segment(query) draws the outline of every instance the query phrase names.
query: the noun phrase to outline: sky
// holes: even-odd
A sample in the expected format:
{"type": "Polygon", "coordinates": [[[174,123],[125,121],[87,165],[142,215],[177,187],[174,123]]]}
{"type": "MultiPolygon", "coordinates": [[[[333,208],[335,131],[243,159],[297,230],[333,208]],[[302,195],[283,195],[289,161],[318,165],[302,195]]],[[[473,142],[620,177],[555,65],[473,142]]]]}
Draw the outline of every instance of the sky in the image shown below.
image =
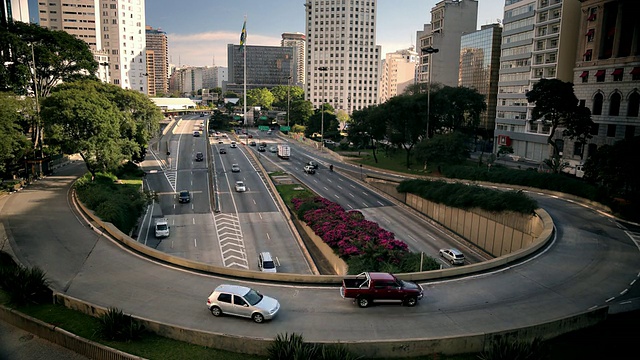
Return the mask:
{"type": "MultiPolygon", "coordinates": [[[[167,33],[169,45],[170,63],[175,65],[208,66],[227,66],[227,44],[238,44],[245,15],[247,19],[247,45],[280,46],[281,34],[285,32],[298,32],[305,33],[305,0],[180,0],[146,0],[146,25],[159,28],[167,33]]],[[[377,44],[382,46],[382,53],[392,52],[415,45],[416,32],[423,29],[423,25],[430,22],[430,10],[439,0],[377,0],[377,44]]],[[[479,0],[477,27],[496,22],[503,17],[504,0],[479,0]]]]}

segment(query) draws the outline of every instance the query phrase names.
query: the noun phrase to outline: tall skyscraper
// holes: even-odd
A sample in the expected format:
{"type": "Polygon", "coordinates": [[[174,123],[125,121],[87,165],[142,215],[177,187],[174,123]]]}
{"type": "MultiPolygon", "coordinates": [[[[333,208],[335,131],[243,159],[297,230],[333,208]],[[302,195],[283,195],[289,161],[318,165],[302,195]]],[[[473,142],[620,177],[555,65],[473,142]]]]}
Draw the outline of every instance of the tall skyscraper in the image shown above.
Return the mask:
{"type": "Polygon", "coordinates": [[[146,26],[145,31],[147,52],[151,52],[153,59],[153,66],[148,66],[147,72],[150,85],[153,80],[154,87],[149,86],[148,92],[150,96],[155,96],[161,94],[168,94],[168,43],[166,33],[160,29],[154,29],[150,26],[146,26]]]}
{"type": "Polygon", "coordinates": [[[487,110],[481,115],[479,128],[483,130],[481,136],[486,139],[493,138],[495,123],[498,84],[499,74],[501,41],[502,39],[502,28],[499,24],[483,25],[480,30],[462,35],[461,40],[459,75],[459,81],[458,85],[474,89],[485,96],[485,101],[487,105],[487,110]]]}
{"type": "Polygon", "coordinates": [[[296,33],[283,33],[282,36],[281,46],[286,47],[294,47],[294,58],[296,59],[297,69],[296,73],[291,74],[292,78],[291,83],[293,85],[301,85],[305,83],[305,67],[306,45],[306,39],[304,34],[298,32],[296,33]]]}
{"type": "Polygon", "coordinates": [[[422,54],[418,77],[418,81],[423,83],[429,81],[429,76],[431,82],[454,87],[458,86],[460,51],[460,43],[462,34],[476,31],[477,22],[478,0],[444,0],[437,3],[431,10],[431,26],[429,30],[426,26],[418,40],[419,46],[417,50],[421,54],[421,50],[430,46],[438,50],[438,53],[430,55],[422,54]]]}
{"type": "Polygon", "coordinates": [[[343,1],[339,4],[332,4],[328,1],[307,0],[305,14],[307,45],[305,97],[318,109],[322,103],[329,103],[337,110],[344,110],[350,113],[355,110],[378,104],[378,85],[381,56],[381,48],[376,43],[376,31],[377,1],[343,1]]]}
{"type": "Polygon", "coordinates": [[[576,57],[577,32],[580,21],[580,2],[572,0],[506,0],[503,24],[503,28],[495,135],[497,139],[496,150],[500,145],[511,146],[517,156],[536,161],[548,159],[550,155],[550,147],[547,141],[551,129],[541,122],[530,122],[533,104],[528,104],[526,94],[540,78],[557,78],[564,81],[573,81],[573,69],[576,57]]]}
{"type": "Polygon", "coordinates": [[[592,133],[593,137],[587,144],[582,144],[565,139],[563,159],[583,160],[594,154],[601,145],[611,145],[620,140],[640,136],[640,43],[638,39],[640,27],[637,17],[640,12],[640,2],[632,0],[621,1],[609,0],[585,0],[580,3],[581,9],[579,22],[577,61],[573,74],[574,89],[581,105],[589,108],[596,126],[592,133]]]}
{"type": "Polygon", "coordinates": [[[95,55],[107,53],[109,58],[105,64],[109,69],[108,77],[110,82],[123,88],[136,90],[146,94],[148,86],[146,65],[147,61],[145,30],[145,0],[46,0],[38,3],[38,7],[41,26],[54,30],[59,30],[67,32],[86,42],[95,55]]]}
{"type": "Polygon", "coordinates": [[[413,47],[407,49],[399,50],[393,53],[387,53],[381,67],[381,79],[379,85],[380,98],[379,103],[383,103],[395,96],[402,94],[407,86],[415,84],[416,69],[418,54],[413,47]]]}
{"type": "Polygon", "coordinates": [[[2,11],[0,14],[0,26],[5,27],[11,22],[16,21],[24,22],[25,23],[29,23],[29,17],[28,0],[2,0],[2,11]]]}
{"type": "MultiPolygon", "coordinates": [[[[292,47],[265,46],[255,46],[249,45],[244,47],[246,54],[247,71],[246,78],[247,83],[246,86],[247,91],[256,88],[265,88],[270,89],[278,85],[287,85],[290,74],[296,73],[297,65],[292,47]]],[[[244,57],[239,45],[228,44],[227,57],[228,55],[228,81],[223,86],[223,92],[230,91],[234,92],[239,95],[244,94],[244,57]]]]}

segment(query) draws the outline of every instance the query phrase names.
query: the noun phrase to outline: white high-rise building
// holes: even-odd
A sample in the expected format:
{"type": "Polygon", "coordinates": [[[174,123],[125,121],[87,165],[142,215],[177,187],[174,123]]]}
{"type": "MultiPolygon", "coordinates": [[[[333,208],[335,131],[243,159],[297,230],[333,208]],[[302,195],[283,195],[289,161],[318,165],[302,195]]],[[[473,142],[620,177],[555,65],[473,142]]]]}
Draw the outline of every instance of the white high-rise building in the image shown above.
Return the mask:
{"type": "Polygon", "coordinates": [[[414,51],[413,45],[410,48],[397,51],[393,53],[387,53],[385,58],[382,63],[381,69],[380,92],[380,103],[383,103],[393,97],[403,93],[408,86],[415,83],[416,68],[418,59],[418,53],[414,51]]]}
{"type": "Polygon", "coordinates": [[[8,23],[16,21],[27,23],[29,23],[29,17],[28,0],[2,0],[2,12],[0,15],[0,22],[3,27],[8,23]]]}
{"type": "Polygon", "coordinates": [[[203,68],[203,75],[202,86],[207,89],[222,88],[224,82],[228,80],[228,70],[226,67],[216,66],[208,66],[203,68]]]}
{"type": "Polygon", "coordinates": [[[283,33],[282,36],[281,46],[286,47],[294,47],[294,56],[296,60],[297,70],[295,74],[291,74],[292,77],[291,82],[292,85],[300,84],[300,85],[305,83],[305,67],[306,45],[306,39],[304,34],[298,32],[294,33],[283,33]]]}
{"type": "Polygon", "coordinates": [[[145,0],[46,0],[38,3],[40,25],[53,30],[59,30],[67,32],[86,42],[95,54],[108,54],[108,62],[102,63],[109,68],[108,78],[110,82],[123,88],[136,90],[146,94],[148,86],[147,62],[145,28],[145,0]]]}
{"type": "Polygon", "coordinates": [[[331,5],[329,1],[306,0],[305,11],[307,47],[305,97],[318,109],[322,103],[329,103],[337,110],[343,110],[348,113],[378,104],[378,85],[381,48],[376,43],[377,0],[347,2],[337,5],[331,5]]]}

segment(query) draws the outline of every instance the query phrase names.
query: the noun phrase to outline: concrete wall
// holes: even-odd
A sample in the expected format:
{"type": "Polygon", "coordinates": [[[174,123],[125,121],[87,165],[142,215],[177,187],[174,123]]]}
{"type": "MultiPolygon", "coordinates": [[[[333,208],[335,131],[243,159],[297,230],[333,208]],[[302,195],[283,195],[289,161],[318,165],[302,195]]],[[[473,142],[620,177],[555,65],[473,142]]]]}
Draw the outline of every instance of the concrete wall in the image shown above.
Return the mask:
{"type": "Polygon", "coordinates": [[[296,219],[301,227],[317,247],[324,257],[334,270],[337,275],[346,275],[348,272],[348,267],[344,260],[339,257],[330,246],[325,243],[310,227],[303,222],[296,219]]]}

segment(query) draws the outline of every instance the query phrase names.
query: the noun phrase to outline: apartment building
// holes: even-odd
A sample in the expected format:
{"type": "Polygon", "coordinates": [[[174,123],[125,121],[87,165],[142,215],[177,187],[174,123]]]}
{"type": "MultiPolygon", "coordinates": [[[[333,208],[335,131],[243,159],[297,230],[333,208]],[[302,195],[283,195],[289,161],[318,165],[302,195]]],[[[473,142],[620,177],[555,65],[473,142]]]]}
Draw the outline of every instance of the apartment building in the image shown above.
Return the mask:
{"type": "Polygon", "coordinates": [[[281,46],[286,47],[290,47],[294,48],[294,57],[296,61],[297,67],[297,71],[290,76],[292,76],[291,83],[293,85],[297,85],[302,86],[305,82],[305,67],[306,45],[306,36],[302,33],[297,32],[295,33],[283,33],[282,35],[281,46]]]}
{"type": "Polygon", "coordinates": [[[146,65],[147,61],[145,29],[145,0],[48,0],[38,2],[39,21],[41,26],[54,30],[58,30],[67,32],[86,42],[95,55],[104,51],[108,54],[108,62],[104,63],[109,69],[109,78],[110,82],[123,88],[136,90],[146,94],[148,86],[146,65]]]}
{"type": "Polygon", "coordinates": [[[219,66],[206,66],[203,71],[203,88],[209,89],[218,88],[216,87],[222,88],[224,82],[228,81],[228,68],[219,66]]]}
{"type": "Polygon", "coordinates": [[[165,32],[160,29],[155,29],[150,26],[145,26],[145,32],[147,52],[152,56],[153,67],[150,65],[148,60],[147,72],[148,84],[148,96],[155,96],[161,94],[168,94],[168,78],[169,74],[168,51],[168,40],[165,32]]]}
{"type": "Polygon", "coordinates": [[[504,13],[498,94],[498,102],[496,110],[495,150],[501,146],[512,146],[515,155],[526,159],[540,162],[550,157],[551,149],[547,142],[551,127],[540,122],[531,122],[531,114],[534,104],[529,104],[526,98],[526,92],[530,90],[535,82],[542,78],[555,78],[565,81],[573,81],[573,69],[575,62],[577,48],[578,28],[580,21],[580,2],[576,0],[506,0],[504,13]]]}
{"type": "Polygon", "coordinates": [[[381,57],[381,48],[376,43],[377,0],[307,0],[305,6],[305,23],[307,43],[305,97],[318,109],[322,103],[329,103],[337,110],[343,110],[348,113],[378,104],[379,96],[378,82],[381,57]]]}
{"type": "Polygon", "coordinates": [[[379,85],[379,90],[380,96],[379,103],[383,103],[395,96],[402,94],[407,87],[415,83],[416,72],[416,68],[418,61],[418,55],[413,46],[407,49],[398,50],[392,53],[387,53],[381,65],[381,79],[379,85]]]}
{"type": "Polygon", "coordinates": [[[431,20],[430,27],[425,26],[418,39],[418,50],[421,54],[420,65],[418,69],[418,82],[423,83],[430,81],[436,83],[454,87],[458,86],[460,51],[462,34],[473,32],[477,29],[478,0],[444,0],[437,3],[431,10],[431,20]],[[437,53],[431,55],[420,52],[427,47],[438,49],[437,53]]]}
{"type": "Polygon", "coordinates": [[[231,91],[239,95],[244,94],[244,74],[245,68],[244,63],[246,58],[246,89],[265,88],[270,89],[279,85],[288,86],[289,76],[297,72],[297,63],[293,47],[269,46],[256,46],[252,45],[244,46],[244,50],[241,50],[240,45],[228,44],[227,57],[228,55],[228,81],[223,83],[223,92],[231,91]],[[246,55],[243,52],[246,51],[246,55]]]}
{"type": "Polygon", "coordinates": [[[640,2],[633,0],[584,0],[580,2],[578,44],[573,73],[574,90],[582,106],[586,106],[591,110],[592,118],[596,125],[588,144],[581,144],[564,139],[564,158],[580,161],[595,153],[600,146],[613,144],[622,139],[628,139],[640,135],[640,23],[636,20],[640,12],[640,2]]]}
{"type": "Polygon", "coordinates": [[[177,90],[181,95],[189,97],[190,96],[194,96],[199,90],[203,89],[203,81],[204,67],[182,67],[184,68],[175,69],[170,78],[170,90],[177,90]]]}
{"type": "Polygon", "coordinates": [[[480,117],[480,135],[485,139],[492,139],[495,125],[500,59],[500,54],[502,35],[502,28],[499,24],[481,25],[481,29],[461,36],[461,41],[459,75],[458,85],[477,90],[480,94],[484,95],[487,109],[480,117]]]}

